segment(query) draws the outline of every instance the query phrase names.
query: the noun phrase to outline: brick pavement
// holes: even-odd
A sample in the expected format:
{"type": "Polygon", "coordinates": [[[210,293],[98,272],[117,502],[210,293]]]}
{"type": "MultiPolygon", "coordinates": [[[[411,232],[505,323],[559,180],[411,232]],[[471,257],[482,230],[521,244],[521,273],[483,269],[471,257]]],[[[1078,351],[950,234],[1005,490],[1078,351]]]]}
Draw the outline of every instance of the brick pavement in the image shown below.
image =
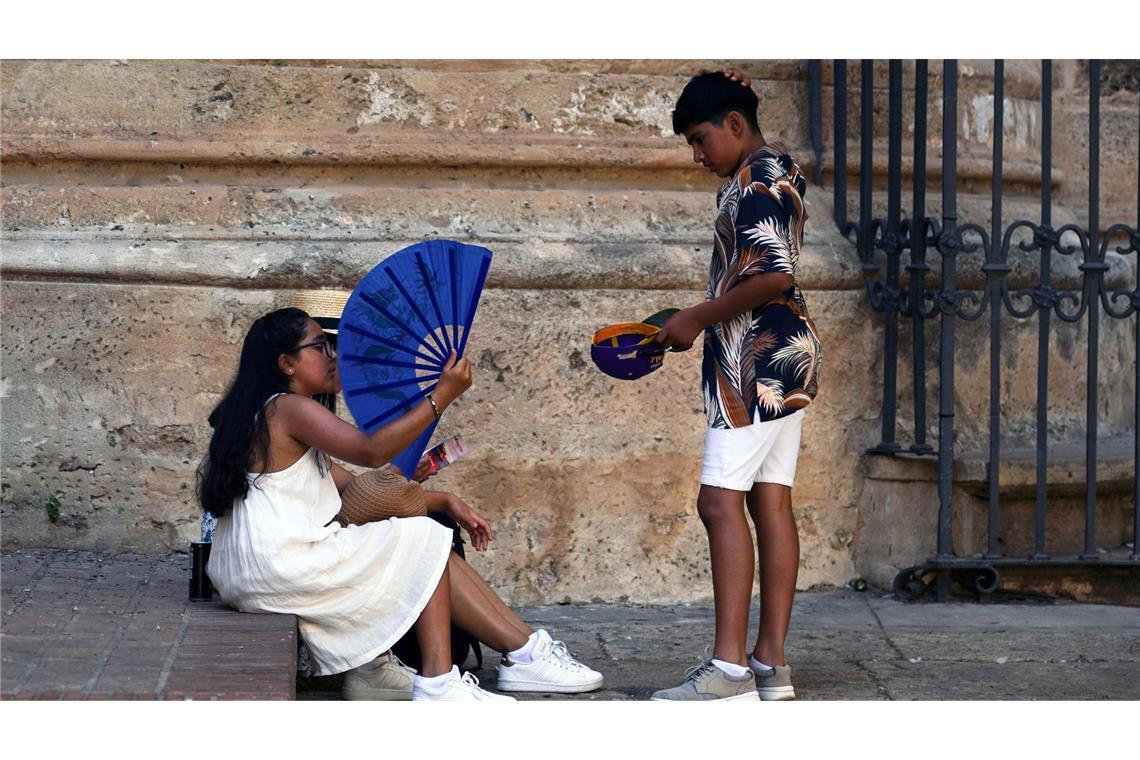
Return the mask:
{"type": "MultiPolygon", "coordinates": [[[[340,699],[341,676],[295,679],[296,625],[291,616],[240,614],[213,603],[188,603],[187,559],[183,556],[157,558],[44,549],[0,553],[1,624],[0,629],[0,699],[340,699]]],[[[1140,700],[1140,607],[1071,603],[904,603],[884,593],[825,590],[797,594],[788,649],[799,700],[1140,700]]],[[[609,605],[554,605],[519,609],[521,616],[536,627],[545,627],[606,676],[605,689],[586,695],[523,695],[527,699],[644,700],[663,685],[674,685],[710,642],[714,616],[711,604],[644,607],[609,605]]],[[[498,656],[488,651],[479,677],[493,690],[498,656]]]]}
{"type": "Polygon", "coordinates": [[[179,700],[241,699],[288,700],[295,698],[296,622],[292,616],[239,614],[215,602],[189,603],[186,556],[148,557],[46,549],[24,549],[0,554],[0,699],[179,700]]]}

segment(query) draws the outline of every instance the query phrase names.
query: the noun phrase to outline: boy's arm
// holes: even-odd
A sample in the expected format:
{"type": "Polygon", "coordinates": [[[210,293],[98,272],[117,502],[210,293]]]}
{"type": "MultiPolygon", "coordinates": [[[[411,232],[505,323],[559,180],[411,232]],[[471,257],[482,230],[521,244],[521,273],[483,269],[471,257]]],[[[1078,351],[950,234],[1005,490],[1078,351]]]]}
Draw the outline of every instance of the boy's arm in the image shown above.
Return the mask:
{"type": "Polygon", "coordinates": [[[699,335],[708,327],[754,309],[785,292],[793,282],[792,275],[776,272],[762,272],[748,277],[719,297],[681,311],[668,320],[656,337],[657,342],[678,351],[688,350],[699,335]]]}
{"type": "Polygon", "coordinates": [[[786,240],[789,213],[777,194],[758,184],[746,191],[740,200],[735,221],[735,242],[739,268],[735,281],[720,296],[675,314],[657,336],[657,341],[677,351],[688,350],[704,329],[754,309],[784,293],[794,282],[794,266],[786,240]]]}

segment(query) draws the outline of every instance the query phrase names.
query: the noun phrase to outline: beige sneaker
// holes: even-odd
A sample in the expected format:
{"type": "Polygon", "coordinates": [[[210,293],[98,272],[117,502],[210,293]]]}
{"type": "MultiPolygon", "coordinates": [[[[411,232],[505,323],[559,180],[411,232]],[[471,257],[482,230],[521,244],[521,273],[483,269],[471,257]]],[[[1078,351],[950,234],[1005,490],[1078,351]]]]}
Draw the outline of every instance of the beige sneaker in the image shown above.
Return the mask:
{"type": "Polygon", "coordinates": [[[346,674],[342,693],[346,700],[361,701],[368,700],[411,701],[415,671],[403,663],[393,653],[388,652],[346,674]]]}
{"type": "Polygon", "coordinates": [[[791,679],[791,667],[786,665],[772,667],[765,670],[755,668],[750,658],[750,666],[756,680],[758,693],[761,700],[768,701],[777,701],[792,700],[796,698],[791,679]]]}
{"type": "Polygon", "coordinates": [[[751,671],[739,678],[733,678],[714,665],[711,660],[686,671],[686,681],[679,686],[655,692],[650,699],[656,701],[709,701],[713,700],[730,701],[759,701],[754,677],[751,671]]]}

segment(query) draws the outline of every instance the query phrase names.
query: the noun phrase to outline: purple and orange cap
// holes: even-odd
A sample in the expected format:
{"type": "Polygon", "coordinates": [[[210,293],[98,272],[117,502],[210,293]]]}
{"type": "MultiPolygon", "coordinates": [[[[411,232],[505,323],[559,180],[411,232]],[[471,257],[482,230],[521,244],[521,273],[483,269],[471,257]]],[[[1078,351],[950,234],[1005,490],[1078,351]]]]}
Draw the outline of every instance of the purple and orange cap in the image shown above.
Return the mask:
{"type": "Polygon", "coordinates": [[[654,371],[662,366],[666,349],[654,340],[665,323],[679,309],[669,308],[658,312],[640,322],[618,323],[603,328],[594,333],[591,348],[591,357],[596,366],[604,373],[617,379],[636,380],[654,371]]]}

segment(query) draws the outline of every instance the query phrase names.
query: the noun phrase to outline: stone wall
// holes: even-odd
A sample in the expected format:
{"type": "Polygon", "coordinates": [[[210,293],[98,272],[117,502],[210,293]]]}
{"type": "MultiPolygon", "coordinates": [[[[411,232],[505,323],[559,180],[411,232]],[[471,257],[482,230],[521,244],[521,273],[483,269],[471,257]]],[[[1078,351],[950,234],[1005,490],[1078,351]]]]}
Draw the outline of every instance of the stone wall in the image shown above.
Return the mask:
{"type": "MultiPolygon", "coordinates": [[[[702,299],[716,180],[699,168],[670,126],[671,105],[690,74],[727,64],[749,73],[760,96],[765,136],[783,139],[811,174],[804,61],[22,61],[0,66],[2,105],[3,546],[57,546],[150,553],[182,551],[198,529],[193,474],[209,436],[204,418],[230,380],[248,323],[301,288],[350,288],[382,257],[419,239],[448,238],[485,245],[496,254],[469,346],[476,384],[444,418],[439,435],[462,431],[473,455],[431,482],[461,494],[491,518],[498,540],[476,563],[511,603],[571,601],[681,602],[710,598],[706,541],[694,507],[704,426],[699,387],[699,350],[669,357],[664,369],[637,383],[613,382],[590,365],[587,346],[594,329],[702,299]],[[50,522],[43,504],[54,493],[61,503],[59,520],[50,522]]],[[[795,496],[803,550],[799,586],[841,585],[857,574],[889,581],[889,567],[923,560],[935,537],[922,520],[887,520],[907,536],[908,557],[887,558],[863,451],[879,439],[883,317],[870,313],[853,247],[833,229],[830,188],[809,187],[809,224],[799,277],[824,339],[826,368],[820,398],[808,413],[795,496]]],[[[1007,64],[1007,218],[1035,218],[1039,161],[1034,153],[1039,75],[1035,62],[1007,64]]],[[[963,64],[962,218],[986,225],[988,217],[987,63],[963,64]]],[[[1105,98],[1115,160],[1102,163],[1103,221],[1135,223],[1135,92],[1122,91],[1105,98]]],[[[1084,427],[1083,329],[1056,327],[1050,437],[1080,441],[1084,427]]],[[[1127,324],[1101,323],[1102,377],[1120,391],[1102,395],[1101,428],[1107,437],[1130,431],[1134,352],[1127,324]]],[[[961,329],[960,448],[984,441],[988,358],[982,325],[961,329]]],[[[1014,439],[1032,434],[1035,329],[1008,327],[1006,429],[1014,439]]],[[[1076,140],[1057,141],[1055,221],[1082,219],[1082,158],[1076,140]]],[[[1080,77],[1072,63],[1058,65],[1057,129],[1081,135],[1080,77]]],[[[1120,287],[1135,281],[1134,258],[1114,257],[1109,278],[1120,287]]],[[[1077,272],[1059,263],[1061,282],[1074,286],[1077,272]]],[[[876,149],[876,172],[885,169],[885,142],[876,149]]],[[[928,516],[931,503],[908,505],[928,516]]]]}

